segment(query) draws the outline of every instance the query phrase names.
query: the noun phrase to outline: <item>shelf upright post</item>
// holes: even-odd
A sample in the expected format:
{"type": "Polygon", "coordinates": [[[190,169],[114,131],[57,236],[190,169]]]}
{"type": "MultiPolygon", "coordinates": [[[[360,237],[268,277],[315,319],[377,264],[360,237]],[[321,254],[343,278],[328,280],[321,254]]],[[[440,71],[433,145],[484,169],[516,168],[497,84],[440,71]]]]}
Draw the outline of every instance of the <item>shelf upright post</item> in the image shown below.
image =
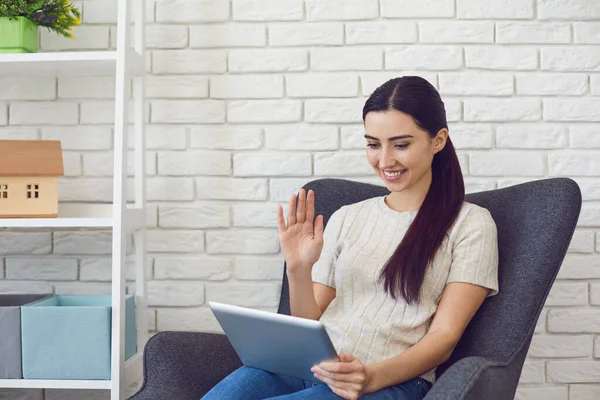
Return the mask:
{"type": "MultiPolygon", "coordinates": [[[[146,119],[145,74],[135,75],[134,95],[135,121],[134,141],[135,145],[135,207],[146,210],[146,166],[145,123],[146,119]]],[[[146,244],[146,233],[145,224],[140,228],[134,231],[135,254],[136,270],[135,274],[136,280],[136,308],[143,311],[136,313],[137,319],[137,338],[138,352],[142,351],[148,339],[147,285],[146,281],[147,275],[146,244]]],[[[145,41],[145,0],[135,0],[134,24],[135,22],[134,49],[141,55],[143,60],[146,60],[145,41]]],[[[136,372],[137,375],[141,374],[141,370],[136,372]]]]}
{"type": "Polygon", "coordinates": [[[112,259],[112,319],[111,352],[111,400],[124,400],[124,357],[125,325],[125,281],[124,277],[125,251],[125,236],[124,215],[126,204],[127,138],[130,85],[127,54],[129,50],[130,1],[120,0],[117,4],[118,9],[117,30],[117,51],[115,75],[115,101],[113,199],[112,259]]]}

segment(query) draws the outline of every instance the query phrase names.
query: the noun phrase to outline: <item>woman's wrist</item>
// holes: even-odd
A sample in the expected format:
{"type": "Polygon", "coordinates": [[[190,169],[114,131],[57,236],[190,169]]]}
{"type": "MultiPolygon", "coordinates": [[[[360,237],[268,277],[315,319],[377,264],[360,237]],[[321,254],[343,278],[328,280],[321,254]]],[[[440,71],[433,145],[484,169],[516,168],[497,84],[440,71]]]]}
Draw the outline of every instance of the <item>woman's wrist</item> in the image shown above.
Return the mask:
{"type": "Polygon", "coordinates": [[[299,280],[303,280],[308,279],[312,281],[312,277],[311,273],[312,271],[312,267],[305,265],[288,264],[286,269],[286,273],[289,279],[299,280]]]}
{"type": "Polygon", "coordinates": [[[377,391],[380,389],[378,385],[377,378],[377,364],[367,364],[365,365],[367,380],[367,386],[365,390],[365,394],[372,393],[377,391]]]}

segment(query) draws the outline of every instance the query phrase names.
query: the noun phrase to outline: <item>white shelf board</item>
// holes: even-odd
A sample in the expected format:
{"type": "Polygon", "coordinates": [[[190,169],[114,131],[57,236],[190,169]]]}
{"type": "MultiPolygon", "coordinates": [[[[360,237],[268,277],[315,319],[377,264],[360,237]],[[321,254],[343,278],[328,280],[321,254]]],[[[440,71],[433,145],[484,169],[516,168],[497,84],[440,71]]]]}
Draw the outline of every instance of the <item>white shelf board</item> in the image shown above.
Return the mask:
{"type": "MultiPolygon", "coordinates": [[[[0,388],[35,388],[40,389],[44,388],[53,389],[111,389],[111,380],[55,380],[21,379],[0,379],[0,388]]],[[[125,362],[125,380],[126,386],[133,382],[141,377],[141,370],[142,366],[143,352],[138,352],[125,362]]]]}
{"type": "MultiPolygon", "coordinates": [[[[58,217],[54,218],[0,218],[0,228],[113,228],[113,223],[112,212],[113,204],[107,204],[67,203],[59,203],[58,212],[58,217]]],[[[145,225],[145,214],[141,209],[128,206],[125,213],[124,220],[124,226],[133,229],[139,229],[145,225]]]]}
{"type": "MultiPolygon", "coordinates": [[[[0,54],[0,76],[5,77],[64,76],[108,76],[116,74],[116,67],[117,51],[105,50],[99,51],[55,52],[46,52],[19,54],[0,54]]],[[[126,63],[130,69],[130,73],[134,75],[143,75],[145,71],[145,61],[140,54],[130,48],[127,53],[128,59],[126,63]]]]}
{"type": "Polygon", "coordinates": [[[0,388],[35,388],[40,389],[44,388],[59,389],[110,389],[111,381],[109,380],[47,380],[25,379],[0,379],[0,388]]]}

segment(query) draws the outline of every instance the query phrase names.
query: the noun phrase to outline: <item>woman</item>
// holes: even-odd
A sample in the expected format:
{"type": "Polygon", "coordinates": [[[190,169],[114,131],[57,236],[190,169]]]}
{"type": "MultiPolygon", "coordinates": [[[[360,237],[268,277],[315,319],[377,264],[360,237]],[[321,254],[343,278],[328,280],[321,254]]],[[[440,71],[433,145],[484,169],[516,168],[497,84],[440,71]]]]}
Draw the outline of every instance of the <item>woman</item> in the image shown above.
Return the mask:
{"type": "Polygon", "coordinates": [[[297,208],[295,194],[290,198],[287,227],[284,222],[282,206],[278,206],[279,238],[286,263],[292,315],[322,321],[339,355],[339,359],[322,362],[311,370],[322,383],[318,384],[245,367],[236,370],[213,388],[203,399],[422,399],[435,381],[435,368],[448,359],[468,324],[485,299],[498,293],[498,250],[496,226],[488,210],[465,201],[464,184],[456,152],[449,137],[444,105],[434,87],[421,77],[408,76],[390,80],[375,90],[366,102],[363,111],[368,161],[392,193],[341,207],[333,213],[325,230],[322,214],[314,220],[314,192],[299,191],[297,208]]]}

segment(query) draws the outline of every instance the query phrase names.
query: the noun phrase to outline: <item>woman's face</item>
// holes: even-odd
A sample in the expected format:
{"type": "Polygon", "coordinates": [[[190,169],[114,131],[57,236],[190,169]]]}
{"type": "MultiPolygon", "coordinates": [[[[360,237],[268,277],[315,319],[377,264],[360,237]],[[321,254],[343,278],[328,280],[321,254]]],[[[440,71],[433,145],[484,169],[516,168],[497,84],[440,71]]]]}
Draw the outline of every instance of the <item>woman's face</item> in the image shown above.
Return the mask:
{"type": "Polygon", "coordinates": [[[447,129],[441,129],[435,139],[431,139],[430,134],[418,127],[410,115],[396,110],[389,110],[380,112],[369,112],[365,118],[365,136],[367,143],[367,157],[369,163],[384,182],[389,190],[393,192],[403,191],[420,182],[429,179],[428,187],[423,190],[428,190],[431,174],[431,166],[434,154],[442,149],[444,144],[447,133],[447,129]],[[386,176],[385,171],[397,173],[404,170],[400,176],[386,176]]]}

